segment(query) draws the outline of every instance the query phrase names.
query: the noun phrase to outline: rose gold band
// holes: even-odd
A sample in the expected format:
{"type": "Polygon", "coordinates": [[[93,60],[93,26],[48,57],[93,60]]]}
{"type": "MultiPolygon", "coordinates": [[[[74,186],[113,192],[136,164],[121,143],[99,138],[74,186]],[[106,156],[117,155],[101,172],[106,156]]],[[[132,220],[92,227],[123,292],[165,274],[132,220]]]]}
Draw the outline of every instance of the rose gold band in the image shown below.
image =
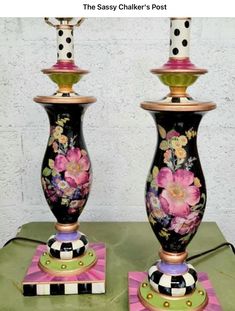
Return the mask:
{"type": "Polygon", "coordinates": [[[167,252],[162,249],[159,251],[159,255],[162,261],[172,264],[176,264],[183,263],[187,257],[188,255],[189,254],[185,251],[186,252],[177,253],[173,253],[167,252]]]}
{"type": "Polygon", "coordinates": [[[74,232],[78,230],[79,228],[79,223],[75,222],[77,223],[67,224],[62,224],[57,222],[55,225],[55,229],[60,232],[67,233],[74,232]]]}

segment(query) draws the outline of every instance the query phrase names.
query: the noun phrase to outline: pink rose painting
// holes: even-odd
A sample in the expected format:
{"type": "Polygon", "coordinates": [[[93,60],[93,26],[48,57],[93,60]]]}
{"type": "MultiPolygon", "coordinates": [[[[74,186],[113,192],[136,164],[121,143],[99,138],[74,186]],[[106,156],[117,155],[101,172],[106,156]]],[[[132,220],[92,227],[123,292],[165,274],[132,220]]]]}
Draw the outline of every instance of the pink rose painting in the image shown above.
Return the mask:
{"type": "Polygon", "coordinates": [[[176,217],[172,220],[170,229],[175,231],[175,232],[180,234],[183,235],[190,233],[192,233],[197,228],[200,223],[200,219],[197,212],[193,212],[188,215],[189,216],[183,217],[176,217]]]}
{"type": "Polygon", "coordinates": [[[180,217],[185,217],[189,215],[191,211],[190,207],[198,203],[200,199],[200,192],[199,188],[193,185],[194,179],[194,174],[186,169],[179,169],[175,172],[173,172],[168,168],[163,166],[156,177],[156,182],[157,186],[163,188],[163,190],[160,195],[159,198],[161,206],[165,213],[175,216],[180,217]]]}
{"type": "Polygon", "coordinates": [[[89,181],[89,173],[88,171],[90,167],[90,163],[88,158],[87,155],[82,155],[81,150],[78,148],[73,148],[68,151],[65,155],[60,155],[62,154],[57,155],[55,159],[54,166],[55,171],[59,173],[64,172],[65,179],[70,186],[74,188],[78,188],[77,187],[86,183],[89,181]]]}

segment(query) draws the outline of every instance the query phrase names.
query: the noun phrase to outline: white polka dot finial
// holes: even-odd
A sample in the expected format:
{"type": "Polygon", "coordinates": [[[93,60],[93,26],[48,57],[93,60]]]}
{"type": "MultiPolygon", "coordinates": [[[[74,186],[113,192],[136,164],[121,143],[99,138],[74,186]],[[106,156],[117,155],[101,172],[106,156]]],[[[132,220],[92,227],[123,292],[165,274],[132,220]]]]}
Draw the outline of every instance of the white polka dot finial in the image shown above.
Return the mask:
{"type": "Polygon", "coordinates": [[[170,58],[178,58],[180,59],[189,57],[189,51],[190,35],[191,19],[189,18],[171,18],[170,21],[170,54],[169,52],[170,58]]]}
{"type": "Polygon", "coordinates": [[[66,25],[59,25],[57,28],[57,57],[58,61],[73,61],[74,59],[74,48],[73,31],[73,27],[66,25]]]}

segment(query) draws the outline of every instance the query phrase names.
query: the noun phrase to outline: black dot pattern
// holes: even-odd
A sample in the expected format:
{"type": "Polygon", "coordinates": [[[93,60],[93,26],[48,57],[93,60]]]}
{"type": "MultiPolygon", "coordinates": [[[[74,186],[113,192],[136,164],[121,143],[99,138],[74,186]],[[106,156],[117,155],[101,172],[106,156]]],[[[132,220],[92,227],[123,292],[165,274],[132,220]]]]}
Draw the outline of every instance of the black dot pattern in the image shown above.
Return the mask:
{"type": "Polygon", "coordinates": [[[189,28],[189,21],[185,21],[184,26],[185,24],[185,28],[189,28]]]}
{"type": "Polygon", "coordinates": [[[174,31],[174,35],[177,36],[181,35],[180,34],[180,30],[179,29],[175,29],[174,31]]]}
{"type": "Polygon", "coordinates": [[[171,22],[171,28],[170,49],[170,57],[182,58],[183,57],[189,57],[189,36],[190,20],[185,18],[186,19],[172,19],[171,22]]]}
{"type": "Polygon", "coordinates": [[[188,41],[185,39],[182,41],[182,45],[185,47],[188,45],[188,41]]]}
{"type": "Polygon", "coordinates": [[[73,52],[74,48],[73,39],[73,30],[65,28],[61,29],[58,29],[58,34],[57,38],[58,46],[57,56],[58,60],[72,60],[73,58],[73,52]]]}

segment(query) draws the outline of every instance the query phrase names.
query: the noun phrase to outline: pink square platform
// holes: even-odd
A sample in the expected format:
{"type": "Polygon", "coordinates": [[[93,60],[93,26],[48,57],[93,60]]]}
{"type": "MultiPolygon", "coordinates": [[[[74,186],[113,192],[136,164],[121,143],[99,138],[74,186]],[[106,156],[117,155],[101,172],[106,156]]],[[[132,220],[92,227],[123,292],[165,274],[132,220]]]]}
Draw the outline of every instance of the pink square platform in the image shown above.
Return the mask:
{"type": "MultiPolygon", "coordinates": [[[[129,296],[129,311],[149,311],[146,307],[142,305],[142,304],[139,300],[137,292],[141,282],[143,282],[147,277],[147,273],[145,272],[131,272],[128,274],[129,296]]],[[[207,274],[203,272],[199,272],[198,275],[198,279],[200,283],[205,289],[207,292],[209,301],[207,305],[204,309],[204,311],[223,311],[216,296],[215,292],[209,279],[207,274]]]]}
{"type": "Polygon", "coordinates": [[[90,243],[90,247],[96,252],[97,260],[96,264],[91,268],[89,270],[78,275],[62,277],[63,276],[54,276],[47,273],[43,271],[39,268],[38,263],[40,257],[42,253],[46,251],[46,245],[39,245],[36,250],[32,260],[31,264],[28,269],[23,282],[23,293],[25,296],[48,295],[55,295],[78,294],[100,294],[105,293],[105,284],[106,262],[106,249],[104,243],[90,243]]]}

